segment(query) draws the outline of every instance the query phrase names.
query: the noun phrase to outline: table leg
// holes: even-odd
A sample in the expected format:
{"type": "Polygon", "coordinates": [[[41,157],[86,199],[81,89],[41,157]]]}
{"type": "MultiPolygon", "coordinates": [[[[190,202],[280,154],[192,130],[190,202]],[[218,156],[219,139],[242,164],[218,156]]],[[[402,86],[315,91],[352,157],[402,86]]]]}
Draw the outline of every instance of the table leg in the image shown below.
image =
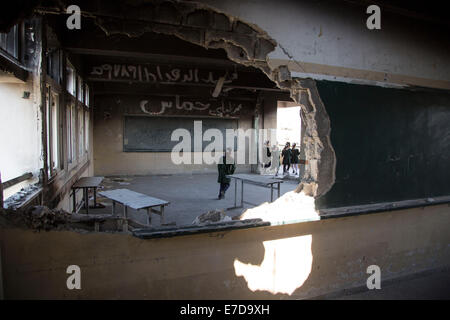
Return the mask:
{"type": "Polygon", "coordinates": [[[124,209],[123,218],[123,232],[127,232],[128,231],[128,227],[127,210],[127,206],[125,205],[123,205],[124,209]]]}
{"type": "Polygon", "coordinates": [[[280,196],[280,182],[278,182],[278,189],[277,187],[278,193],[278,199],[280,196]]]}
{"type": "Polygon", "coordinates": [[[235,196],[234,203],[234,207],[236,207],[237,203],[237,179],[234,179],[235,183],[235,196]]]}
{"type": "Polygon", "coordinates": [[[241,180],[241,207],[243,207],[243,202],[244,202],[243,198],[244,194],[244,182],[245,181],[241,180]]]}
{"type": "Polygon", "coordinates": [[[148,216],[147,219],[147,223],[150,227],[151,225],[151,208],[147,208],[147,212],[148,216]]]}
{"type": "Polygon", "coordinates": [[[76,189],[72,189],[73,191],[73,195],[72,193],[73,197],[73,211],[75,214],[76,210],[76,189]]]}
{"type": "Polygon", "coordinates": [[[89,214],[89,205],[88,192],[88,188],[84,188],[84,194],[85,204],[86,214],[89,214]]]}
{"type": "Polygon", "coordinates": [[[271,202],[273,202],[273,184],[271,184],[271,202]]]}
{"type": "MultiPolygon", "coordinates": [[[[113,199],[112,204],[112,216],[115,217],[115,213],[116,203],[113,199]]],[[[117,226],[118,230],[119,230],[121,226],[121,222],[119,218],[116,222],[117,222],[117,226]]]]}
{"type": "Polygon", "coordinates": [[[161,218],[161,224],[164,224],[165,223],[164,214],[164,205],[162,205],[160,206],[161,218]]]}
{"type": "Polygon", "coordinates": [[[98,188],[94,187],[94,207],[95,209],[97,205],[96,202],[96,189],[98,188]]]}

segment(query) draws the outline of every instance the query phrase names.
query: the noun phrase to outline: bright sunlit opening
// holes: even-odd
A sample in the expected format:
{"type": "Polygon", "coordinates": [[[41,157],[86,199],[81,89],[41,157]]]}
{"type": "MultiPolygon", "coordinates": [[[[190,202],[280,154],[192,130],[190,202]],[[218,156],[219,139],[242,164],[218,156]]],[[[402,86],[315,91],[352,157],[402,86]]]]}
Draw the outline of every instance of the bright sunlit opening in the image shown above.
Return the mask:
{"type": "Polygon", "coordinates": [[[286,294],[290,295],[297,289],[301,287],[308,277],[311,271],[313,258],[311,249],[312,239],[310,235],[267,241],[264,241],[265,255],[261,265],[255,265],[242,263],[236,258],[234,264],[235,272],[236,276],[243,276],[247,282],[248,288],[252,291],[267,291],[273,294],[286,294]]]}

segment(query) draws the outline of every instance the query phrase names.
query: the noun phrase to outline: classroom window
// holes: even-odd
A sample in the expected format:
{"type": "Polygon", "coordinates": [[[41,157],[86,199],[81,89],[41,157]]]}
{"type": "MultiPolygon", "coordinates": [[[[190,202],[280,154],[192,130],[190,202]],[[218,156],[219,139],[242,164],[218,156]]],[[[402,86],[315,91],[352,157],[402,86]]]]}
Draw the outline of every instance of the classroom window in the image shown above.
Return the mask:
{"type": "Polygon", "coordinates": [[[73,96],[77,95],[76,94],[76,75],[75,70],[68,60],[67,62],[66,71],[66,90],[73,96]]]}
{"type": "Polygon", "coordinates": [[[59,105],[59,95],[52,91],[50,86],[46,86],[46,110],[47,142],[47,160],[48,176],[50,177],[57,173],[57,169],[59,164],[59,113],[58,109],[59,105]]]}
{"type": "Polygon", "coordinates": [[[90,104],[89,97],[89,87],[86,83],[85,88],[85,99],[84,101],[85,105],[89,107],[89,102],[90,104]]]}
{"type": "Polygon", "coordinates": [[[66,109],[66,121],[67,131],[66,135],[67,139],[67,152],[68,150],[67,158],[69,163],[73,162],[72,161],[71,142],[71,109],[69,105],[66,109]]]}
{"type": "Polygon", "coordinates": [[[16,26],[12,27],[8,33],[0,33],[0,50],[4,52],[18,60],[19,60],[19,42],[20,44],[19,38],[20,40],[19,33],[19,25],[14,25],[16,26]]]}
{"type": "Polygon", "coordinates": [[[84,114],[83,109],[84,108],[80,107],[78,109],[78,157],[81,158],[84,154],[85,153],[84,146],[85,137],[84,136],[85,132],[84,131],[84,114]]]}
{"type": "Polygon", "coordinates": [[[78,78],[78,82],[77,80],[78,85],[77,98],[80,102],[84,102],[84,92],[83,81],[81,77],[79,75],[78,78]]]}
{"type": "Polygon", "coordinates": [[[60,161],[59,160],[60,149],[59,118],[59,96],[56,92],[52,92],[50,101],[51,103],[50,107],[51,109],[51,124],[52,140],[51,161],[52,167],[51,165],[52,170],[56,172],[56,171],[59,166],[60,161]]]}
{"type": "Polygon", "coordinates": [[[72,159],[74,163],[76,158],[76,125],[77,121],[76,116],[76,108],[74,104],[72,104],[71,107],[71,145],[72,159]]]}
{"type": "Polygon", "coordinates": [[[68,158],[68,162],[70,163],[74,162],[75,150],[75,136],[76,138],[75,131],[75,124],[76,120],[75,115],[75,107],[72,103],[67,107],[66,111],[67,131],[67,144],[68,158]]]}
{"type": "Polygon", "coordinates": [[[88,153],[89,151],[89,123],[90,115],[88,110],[86,110],[85,113],[85,152],[88,153]]]}
{"type": "Polygon", "coordinates": [[[61,50],[54,50],[50,52],[49,52],[47,56],[47,74],[58,83],[61,83],[61,77],[62,79],[61,72],[61,59],[62,53],[61,55],[61,50]]]}
{"type": "Polygon", "coordinates": [[[50,97],[50,87],[46,85],[45,98],[45,109],[46,117],[47,135],[46,133],[47,141],[47,173],[50,178],[51,174],[51,124],[51,118],[50,97]]]}

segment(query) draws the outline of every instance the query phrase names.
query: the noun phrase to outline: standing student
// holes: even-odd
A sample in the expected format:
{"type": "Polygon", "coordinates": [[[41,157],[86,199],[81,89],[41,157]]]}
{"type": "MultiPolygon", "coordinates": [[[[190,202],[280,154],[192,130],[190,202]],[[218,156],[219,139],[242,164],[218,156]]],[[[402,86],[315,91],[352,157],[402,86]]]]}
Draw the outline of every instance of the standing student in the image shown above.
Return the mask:
{"type": "Polygon", "coordinates": [[[227,175],[232,175],[235,171],[235,167],[234,160],[232,156],[231,148],[227,148],[226,153],[222,158],[218,165],[218,183],[220,183],[220,187],[218,199],[222,199],[225,197],[225,193],[228,188],[229,188],[230,184],[230,178],[227,177],[227,175]]]}
{"type": "Polygon", "coordinates": [[[267,168],[271,167],[271,158],[272,154],[270,148],[270,141],[267,140],[265,143],[265,152],[262,157],[263,158],[262,168],[267,168]]]}
{"type": "Polygon", "coordinates": [[[284,174],[287,172],[289,172],[290,166],[291,164],[292,152],[290,148],[290,142],[286,142],[285,146],[282,151],[282,155],[283,173],[284,174]]]}
{"type": "Polygon", "coordinates": [[[275,171],[275,176],[278,176],[278,172],[280,168],[280,152],[277,145],[274,144],[272,147],[271,154],[272,155],[271,166],[270,170],[273,171],[275,171]]]}
{"type": "Polygon", "coordinates": [[[291,160],[293,171],[294,174],[298,174],[298,167],[300,151],[296,148],[296,143],[293,143],[292,148],[292,160],[291,160]]]}
{"type": "Polygon", "coordinates": [[[264,165],[265,168],[269,168],[271,165],[271,160],[270,160],[272,155],[270,149],[270,142],[268,141],[266,141],[266,155],[269,160],[269,162],[264,165]]]}

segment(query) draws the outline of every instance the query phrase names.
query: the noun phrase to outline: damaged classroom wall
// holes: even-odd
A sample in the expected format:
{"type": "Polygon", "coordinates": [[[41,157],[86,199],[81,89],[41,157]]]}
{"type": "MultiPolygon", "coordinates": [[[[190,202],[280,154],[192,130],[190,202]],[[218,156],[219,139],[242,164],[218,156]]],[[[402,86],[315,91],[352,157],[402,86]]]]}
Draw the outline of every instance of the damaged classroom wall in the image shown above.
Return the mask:
{"type": "Polygon", "coordinates": [[[450,263],[448,226],[450,222],[448,204],[427,207],[283,225],[214,232],[155,239],[140,239],[127,234],[110,233],[62,231],[37,232],[29,229],[0,228],[0,240],[2,244],[2,254],[5,298],[10,299],[240,299],[295,299],[310,298],[345,290],[366,287],[368,265],[376,264],[381,268],[383,283],[388,284],[390,279],[447,267],[450,263]],[[66,268],[75,262],[82,268],[82,290],[66,290],[67,275],[66,268]]]}
{"type": "Polygon", "coordinates": [[[364,5],[344,3],[325,3],[305,1],[282,1],[283,5],[276,8],[271,1],[250,2],[201,0],[201,2],[258,26],[277,42],[277,48],[269,53],[267,61],[270,67],[287,65],[292,77],[311,78],[318,81],[301,80],[301,88],[309,89],[309,96],[315,99],[311,105],[311,98],[303,96],[302,103],[306,129],[302,142],[309,162],[303,181],[318,181],[318,208],[328,208],[441,196],[448,195],[448,170],[441,166],[448,162],[450,151],[445,124],[450,114],[448,92],[450,88],[450,78],[448,26],[406,15],[401,16],[383,7],[382,32],[370,30],[365,26],[367,16],[364,5]],[[307,110],[323,104],[324,112],[311,121],[307,110]],[[325,151],[327,137],[335,154],[335,167],[330,153],[325,151]],[[329,117],[330,130],[326,132],[326,121],[321,127],[322,116],[329,117]],[[275,11],[284,19],[271,19],[268,15],[275,11]],[[318,125],[317,132],[310,131],[318,125]],[[321,139],[317,140],[318,132],[321,139]]]}
{"type": "MultiPolygon", "coordinates": [[[[137,36],[146,31],[175,36],[210,49],[224,48],[233,62],[258,68],[281,89],[290,90],[290,97],[302,106],[302,123],[306,125],[302,143],[308,164],[295,198],[291,192],[273,203],[249,210],[242,217],[264,217],[275,225],[261,227],[155,239],[139,239],[128,234],[64,231],[36,232],[32,230],[9,227],[0,229],[5,280],[5,297],[10,298],[212,298],[305,298],[365,285],[367,265],[376,264],[386,271],[387,278],[394,278],[449,265],[449,205],[443,204],[390,211],[396,204],[369,215],[333,216],[332,208],[427,197],[428,204],[433,204],[433,197],[448,195],[446,169],[433,163],[448,163],[448,93],[424,90],[410,91],[414,85],[449,90],[448,42],[439,30],[429,43],[426,34],[435,28],[430,26],[416,33],[417,41],[409,37],[410,30],[398,27],[388,12],[383,27],[392,30],[380,38],[365,28],[365,8],[348,4],[323,6],[320,2],[245,2],[205,1],[210,7],[188,2],[158,2],[156,12],[165,12],[164,21],[155,27],[150,14],[155,8],[150,3],[147,11],[137,4],[125,19],[119,6],[105,5],[110,18],[96,22],[108,35],[137,36]],[[82,293],[65,290],[66,267],[75,260],[83,266],[88,287],[82,293]],[[222,21],[227,32],[209,31],[205,41],[205,31],[193,32],[185,23],[204,29],[212,22],[222,21]],[[290,206],[283,217],[294,223],[274,217],[272,209],[283,210],[284,205],[290,206]],[[302,214],[314,221],[296,222],[296,208],[303,206],[302,214]],[[332,214],[317,216],[316,205],[332,214]],[[395,154],[390,148],[393,139],[395,148],[402,150],[402,154],[395,154]],[[350,19],[340,16],[344,12],[354,12],[350,19]],[[385,178],[368,187],[380,174],[385,178]],[[273,11],[282,18],[273,20],[273,11]],[[348,82],[366,83],[362,87],[348,82]],[[411,139],[421,136],[417,144],[411,139]],[[374,98],[369,103],[365,94],[374,98]],[[144,19],[134,24],[137,17],[144,19]],[[317,196],[315,205],[311,196],[317,196]]],[[[158,109],[142,100],[95,98],[95,115],[90,108],[89,151],[70,164],[67,160],[67,145],[64,149],[65,166],[47,186],[47,202],[70,211],[69,193],[71,185],[80,177],[102,173],[109,174],[115,167],[121,173],[162,173],[156,164],[153,171],[143,166],[150,161],[167,161],[167,154],[124,153],[123,116],[158,109]],[[107,163],[108,156],[120,164],[107,163]]],[[[273,123],[274,108],[263,105],[269,117],[258,121],[245,120],[244,126],[273,123]]],[[[92,71],[72,61],[82,74],[87,75],[92,71]]],[[[78,102],[65,96],[63,106],[78,102]]],[[[87,11],[99,9],[85,1],[87,11]]]]}
{"type": "Polygon", "coordinates": [[[43,166],[42,121],[41,104],[42,100],[41,89],[41,53],[42,49],[41,42],[41,20],[38,18],[27,21],[28,28],[25,32],[28,54],[24,64],[28,71],[23,79],[19,79],[10,71],[5,68],[0,68],[0,143],[1,147],[0,168],[2,184],[31,172],[32,177],[4,189],[2,198],[6,199],[16,194],[17,199],[24,197],[16,193],[40,181],[40,170],[43,166]]]}

